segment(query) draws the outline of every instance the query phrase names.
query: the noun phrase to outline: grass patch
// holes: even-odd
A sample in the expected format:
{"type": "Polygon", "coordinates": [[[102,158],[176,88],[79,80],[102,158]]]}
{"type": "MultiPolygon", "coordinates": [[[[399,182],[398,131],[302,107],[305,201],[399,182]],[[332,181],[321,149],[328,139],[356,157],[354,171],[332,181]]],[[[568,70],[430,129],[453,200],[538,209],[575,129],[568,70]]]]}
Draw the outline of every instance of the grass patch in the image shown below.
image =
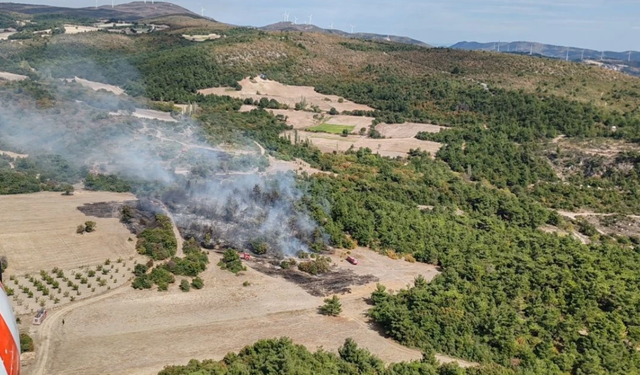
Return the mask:
{"type": "Polygon", "coordinates": [[[321,132],[335,134],[342,134],[345,129],[351,133],[356,126],[349,125],[345,125],[327,124],[325,123],[320,125],[312,127],[306,129],[307,131],[316,132],[321,132]]]}

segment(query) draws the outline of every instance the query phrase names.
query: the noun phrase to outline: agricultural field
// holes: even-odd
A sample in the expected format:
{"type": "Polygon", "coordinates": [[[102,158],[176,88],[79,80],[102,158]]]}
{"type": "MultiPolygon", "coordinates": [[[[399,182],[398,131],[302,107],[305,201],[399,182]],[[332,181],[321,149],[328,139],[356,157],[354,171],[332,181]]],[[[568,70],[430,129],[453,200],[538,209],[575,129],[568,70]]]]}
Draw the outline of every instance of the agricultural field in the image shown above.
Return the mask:
{"type": "Polygon", "coordinates": [[[218,34],[210,33],[212,34],[202,35],[185,35],[187,34],[182,35],[183,38],[190,41],[199,42],[203,42],[209,40],[215,40],[220,38],[222,37],[218,34]]]}
{"type": "Polygon", "coordinates": [[[4,208],[0,214],[0,251],[11,260],[7,275],[20,275],[37,273],[41,270],[50,270],[55,267],[65,270],[77,269],[83,266],[100,264],[107,259],[115,260],[121,257],[126,259],[135,254],[135,242],[128,240],[134,236],[116,219],[107,219],[88,217],[76,208],[88,203],[115,201],[119,202],[137,199],[132,194],[80,191],[71,196],[65,196],[60,193],[44,192],[25,195],[8,195],[0,196],[0,205],[4,208]],[[97,229],[94,233],[76,234],[77,226],[90,220],[97,223],[97,229]]]}
{"type": "MultiPolygon", "coordinates": [[[[375,289],[375,283],[353,288],[352,293],[342,296],[344,312],[338,319],[318,315],[317,309],[322,303],[322,297],[313,297],[296,284],[255,271],[249,261],[249,269],[238,276],[214,266],[203,274],[205,288],[184,293],[172,286],[168,292],[146,291],[142,292],[127,288],[113,290],[93,302],[89,299],[79,308],[54,313],[36,335],[36,339],[44,339],[43,347],[48,353],[46,360],[38,361],[27,368],[27,374],[41,374],[108,373],[116,375],[155,373],[168,364],[185,364],[191,358],[203,359],[208,358],[220,359],[230,351],[242,349],[247,343],[267,338],[287,336],[311,349],[322,347],[333,351],[348,337],[354,338],[358,343],[386,361],[413,360],[422,358],[419,351],[403,347],[383,337],[370,326],[364,314],[368,306],[364,299],[375,289]],[[157,343],[171,341],[172,350],[167,351],[165,346],[157,343]],[[101,316],[101,324],[90,324],[95,316],[101,316]],[[141,359],[138,349],[145,347],[145,356],[141,359]],[[75,340],[65,340],[70,335],[75,340]]],[[[354,267],[345,261],[346,254],[337,254],[332,257],[338,268],[353,270],[359,274],[372,274],[393,288],[400,288],[411,282],[418,273],[430,280],[439,273],[435,267],[423,264],[394,260],[366,249],[357,249],[351,254],[363,258],[364,268],[354,267]]],[[[216,264],[220,255],[210,254],[211,263],[216,264]]],[[[445,356],[439,356],[440,361],[447,362],[454,360],[445,356]]],[[[465,367],[473,364],[460,361],[465,367]]]]}
{"type": "Polygon", "coordinates": [[[23,75],[5,72],[0,72],[0,80],[15,81],[21,81],[27,79],[28,79],[28,77],[23,75]]]}
{"type": "Polygon", "coordinates": [[[63,270],[57,267],[37,272],[20,275],[9,274],[5,287],[10,289],[11,299],[15,314],[23,319],[28,324],[36,311],[41,308],[51,309],[95,296],[121,286],[128,282],[132,277],[132,270],[135,265],[142,257],[132,256],[126,260],[122,258],[114,259],[107,259],[101,264],[73,269],[63,270]]]}
{"type": "Polygon", "coordinates": [[[63,81],[71,82],[75,82],[85,87],[87,87],[95,91],[101,90],[105,90],[112,93],[116,95],[126,95],[124,90],[117,86],[88,80],[77,77],[72,78],[74,79],[63,79],[63,81]]]}
{"type": "Polygon", "coordinates": [[[322,124],[305,129],[310,132],[321,133],[338,134],[342,134],[345,130],[350,133],[354,130],[355,126],[324,123],[322,124]]]}
{"type": "Polygon", "coordinates": [[[313,87],[305,86],[297,86],[285,85],[279,82],[260,78],[261,77],[251,78],[248,77],[237,83],[243,88],[239,91],[233,88],[220,87],[197,90],[204,95],[209,95],[230,96],[235,98],[244,99],[251,98],[255,100],[259,100],[264,97],[277,100],[280,104],[285,104],[292,108],[295,107],[296,103],[305,102],[310,106],[317,106],[320,110],[328,112],[331,108],[335,108],[338,112],[359,110],[362,111],[369,111],[374,110],[370,107],[362,104],[357,104],[334,95],[324,95],[317,92],[313,87]]]}
{"type": "Polygon", "coordinates": [[[402,124],[392,124],[382,123],[377,125],[376,129],[380,134],[386,138],[404,138],[415,137],[419,132],[437,133],[446,128],[445,127],[428,124],[411,123],[407,122],[402,124]]]}
{"type": "MultiPolygon", "coordinates": [[[[299,141],[308,141],[325,153],[330,153],[335,151],[344,152],[350,149],[357,150],[361,148],[370,148],[374,154],[395,158],[396,157],[406,157],[410,150],[419,148],[423,151],[429,152],[433,155],[442,147],[441,143],[429,141],[422,141],[415,138],[379,139],[368,138],[364,136],[352,135],[345,137],[335,134],[317,133],[298,131],[297,134],[299,141]]],[[[286,135],[293,142],[295,141],[296,133],[290,130],[286,135]]]]}
{"type": "Polygon", "coordinates": [[[101,29],[100,28],[88,26],[69,24],[65,24],[64,26],[65,34],[75,34],[82,33],[99,31],[101,29]]]}

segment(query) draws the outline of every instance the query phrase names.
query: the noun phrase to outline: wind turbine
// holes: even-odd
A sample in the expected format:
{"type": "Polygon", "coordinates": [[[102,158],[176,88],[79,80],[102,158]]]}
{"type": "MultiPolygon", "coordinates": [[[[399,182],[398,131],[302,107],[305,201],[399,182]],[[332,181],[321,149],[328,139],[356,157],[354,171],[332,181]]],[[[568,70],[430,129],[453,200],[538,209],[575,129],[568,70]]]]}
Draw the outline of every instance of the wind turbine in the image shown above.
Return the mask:
{"type": "Polygon", "coordinates": [[[113,9],[115,5],[114,2],[116,0],[112,0],[112,9],[113,9]]]}
{"type": "Polygon", "coordinates": [[[296,25],[298,21],[298,18],[296,17],[294,17],[294,25],[296,25]]]}
{"type": "Polygon", "coordinates": [[[500,52],[500,46],[501,42],[498,42],[497,47],[497,51],[500,52]]]}
{"type": "Polygon", "coordinates": [[[95,9],[98,9],[98,0],[95,0],[95,9]]]}
{"type": "Polygon", "coordinates": [[[355,33],[354,32],[354,30],[356,26],[352,25],[350,25],[351,29],[351,34],[355,33]]]}
{"type": "Polygon", "coordinates": [[[603,50],[601,53],[600,61],[603,61],[605,54],[603,50]]]}
{"type": "Polygon", "coordinates": [[[569,61],[569,57],[570,47],[567,47],[566,54],[566,61],[569,61]]]}
{"type": "Polygon", "coordinates": [[[334,23],[331,23],[330,28],[330,30],[333,30],[334,28],[334,23]]]}
{"type": "Polygon", "coordinates": [[[204,17],[204,14],[206,10],[205,8],[201,7],[201,16],[204,17]]]}
{"type": "Polygon", "coordinates": [[[533,53],[533,43],[531,43],[530,48],[530,55],[534,54],[533,53]]]}
{"type": "Polygon", "coordinates": [[[286,11],[283,15],[283,21],[286,22],[288,21],[289,17],[289,13],[287,12],[286,11]]]}
{"type": "Polygon", "coordinates": [[[309,15],[308,25],[311,25],[312,21],[313,14],[309,15]]]}
{"type": "Polygon", "coordinates": [[[631,59],[632,51],[629,51],[628,54],[628,60],[630,63],[631,59]]]}

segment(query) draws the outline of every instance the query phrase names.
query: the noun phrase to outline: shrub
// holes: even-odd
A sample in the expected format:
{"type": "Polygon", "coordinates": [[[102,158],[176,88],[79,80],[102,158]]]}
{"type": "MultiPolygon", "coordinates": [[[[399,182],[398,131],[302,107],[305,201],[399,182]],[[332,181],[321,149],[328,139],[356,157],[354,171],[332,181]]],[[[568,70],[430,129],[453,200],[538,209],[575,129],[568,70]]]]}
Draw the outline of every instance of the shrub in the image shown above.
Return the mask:
{"type": "Polygon", "coordinates": [[[191,286],[187,280],[183,279],[180,284],[180,288],[183,292],[187,292],[190,291],[191,286]]]}
{"type": "Polygon", "coordinates": [[[246,269],[242,264],[239,255],[237,251],[233,249],[227,249],[224,253],[222,258],[218,264],[221,269],[229,271],[233,273],[237,273],[246,269]]]}
{"type": "Polygon", "coordinates": [[[85,227],[82,225],[78,225],[77,228],[76,233],[81,234],[83,234],[85,231],[85,227]]]}
{"type": "Polygon", "coordinates": [[[338,316],[342,311],[342,307],[339,298],[335,295],[334,294],[332,298],[328,298],[324,300],[325,304],[320,308],[321,313],[325,315],[332,316],[338,316]]]}
{"type": "Polygon", "coordinates": [[[33,340],[28,334],[24,333],[20,333],[19,340],[20,338],[20,349],[21,353],[29,352],[33,352],[35,348],[34,349],[34,344],[33,340]]]}
{"type": "Polygon", "coordinates": [[[203,280],[199,277],[197,277],[192,280],[191,286],[196,289],[202,289],[204,285],[204,284],[203,280]]]}
{"type": "Polygon", "coordinates": [[[308,273],[312,275],[317,275],[325,273],[330,270],[330,259],[326,257],[319,256],[314,260],[300,263],[298,266],[299,270],[308,273]]]}
{"type": "Polygon", "coordinates": [[[85,232],[90,233],[95,231],[96,229],[96,222],[92,221],[88,221],[84,223],[85,227],[85,232]]]}
{"type": "Polygon", "coordinates": [[[142,275],[135,278],[131,286],[135,289],[149,289],[153,286],[153,282],[150,280],[149,275],[144,274],[146,275],[142,275]]]}

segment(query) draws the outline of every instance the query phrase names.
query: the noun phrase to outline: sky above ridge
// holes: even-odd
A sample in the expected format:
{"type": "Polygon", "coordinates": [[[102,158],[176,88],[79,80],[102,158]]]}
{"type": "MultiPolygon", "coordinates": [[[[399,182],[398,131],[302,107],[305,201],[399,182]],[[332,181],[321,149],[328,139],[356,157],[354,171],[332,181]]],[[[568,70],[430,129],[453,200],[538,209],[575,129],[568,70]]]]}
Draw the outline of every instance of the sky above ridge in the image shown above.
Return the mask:
{"type": "MultiPolygon", "coordinates": [[[[175,0],[171,2],[199,13],[203,6],[206,10],[204,15],[223,22],[240,25],[262,26],[283,20],[283,14],[288,11],[290,21],[297,17],[299,23],[307,22],[309,15],[313,15],[312,23],[327,29],[332,23],[336,29],[350,31],[350,25],[355,25],[355,31],[407,36],[432,44],[452,44],[461,40],[485,42],[522,40],[600,50],[640,50],[640,0],[321,0],[175,0]]],[[[92,6],[95,0],[31,0],[35,3],[74,7],[92,6]]],[[[111,0],[98,0],[101,5],[111,4],[111,0]]],[[[129,2],[125,0],[115,0],[116,4],[129,2]]],[[[11,0],[17,2],[30,0],[11,0]]]]}

